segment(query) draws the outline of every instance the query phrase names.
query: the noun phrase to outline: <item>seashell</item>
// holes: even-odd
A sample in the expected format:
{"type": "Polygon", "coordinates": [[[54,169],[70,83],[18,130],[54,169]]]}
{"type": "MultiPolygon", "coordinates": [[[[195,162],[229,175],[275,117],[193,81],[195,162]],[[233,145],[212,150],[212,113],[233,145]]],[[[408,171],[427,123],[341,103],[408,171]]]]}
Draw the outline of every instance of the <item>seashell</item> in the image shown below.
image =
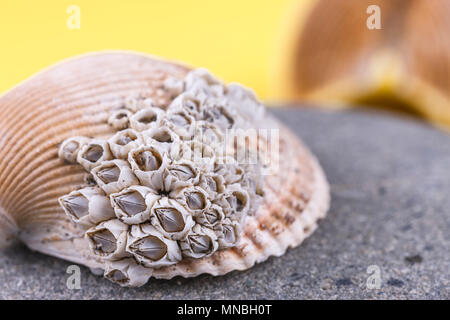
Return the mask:
{"type": "Polygon", "coordinates": [[[306,5],[300,4],[291,11],[292,16],[291,23],[287,23],[285,43],[280,46],[279,57],[272,83],[274,99],[288,101],[300,100],[337,108],[365,105],[385,108],[426,118],[446,129],[450,129],[450,43],[448,35],[449,29],[450,4],[445,0],[378,1],[364,0],[332,1],[325,0],[314,0],[306,5]]]}
{"type": "Polygon", "coordinates": [[[319,220],[325,216],[329,203],[328,185],[318,162],[293,134],[264,111],[264,107],[251,92],[236,85],[226,85],[202,71],[190,72],[189,68],[142,55],[129,53],[104,53],[84,56],[64,62],[36,75],[0,97],[0,228],[1,244],[6,245],[16,237],[31,249],[84,265],[92,269],[102,269],[106,278],[123,286],[141,286],[151,277],[169,279],[178,275],[189,277],[205,273],[221,275],[231,271],[247,269],[273,255],[280,256],[289,247],[297,246],[314,231],[319,220]],[[257,163],[240,163],[233,157],[243,146],[239,144],[229,146],[222,142],[209,145],[197,138],[194,130],[196,121],[212,124],[226,138],[225,126],[217,125],[214,117],[223,117],[210,109],[222,107],[233,122],[233,128],[275,131],[280,139],[276,145],[261,146],[257,163]],[[120,131],[136,132],[144,137],[135,149],[118,151],[110,139],[120,131]],[[131,127],[130,119],[159,107],[161,119],[149,127],[131,127]],[[181,103],[180,94],[199,102],[199,109],[192,110],[181,103]],[[159,140],[159,133],[170,132],[172,143],[159,140]],[[207,177],[216,177],[219,187],[214,193],[207,177]],[[235,212],[240,207],[237,199],[246,204],[241,216],[235,212]],[[234,192],[240,193],[235,202],[226,200],[234,192]],[[189,199],[183,191],[200,192],[189,199]],[[191,174],[183,165],[188,165],[196,174],[191,174]],[[198,148],[200,157],[191,157],[198,148]],[[173,148],[178,149],[176,154],[168,151],[173,148]]]}

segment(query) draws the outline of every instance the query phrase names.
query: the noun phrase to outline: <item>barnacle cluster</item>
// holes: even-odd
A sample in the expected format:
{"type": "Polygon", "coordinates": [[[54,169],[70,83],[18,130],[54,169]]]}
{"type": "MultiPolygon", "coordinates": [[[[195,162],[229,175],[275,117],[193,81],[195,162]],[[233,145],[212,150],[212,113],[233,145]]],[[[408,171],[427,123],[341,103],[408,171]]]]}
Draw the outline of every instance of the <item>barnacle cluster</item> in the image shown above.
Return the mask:
{"type": "Polygon", "coordinates": [[[66,140],[60,145],[59,156],[65,161],[78,164],[91,174],[95,184],[73,192],[60,198],[60,204],[73,221],[86,229],[85,234],[93,253],[105,261],[105,277],[123,285],[139,285],[146,282],[154,269],[174,264],[185,258],[197,259],[208,256],[219,250],[235,246],[239,241],[245,217],[254,213],[262,199],[263,182],[260,163],[247,163],[235,154],[259,153],[258,148],[249,148],[245,141],[230,134],[234,129],[252,127],[250,118],[262,112],[263,108],[252,93],[239,85],[225,85],[210,75],[206,70],[198,69],[189,73],[184,79],[168,78],[162,87],[172,99],[167,107],[154,105],[151,99],[138,97],[127,98],[121,107],[111,112],[108,122],[117,132],[107,139],[73,137],[66,140]],[[247,115],[239,110],[248,110],[247,115]]]}

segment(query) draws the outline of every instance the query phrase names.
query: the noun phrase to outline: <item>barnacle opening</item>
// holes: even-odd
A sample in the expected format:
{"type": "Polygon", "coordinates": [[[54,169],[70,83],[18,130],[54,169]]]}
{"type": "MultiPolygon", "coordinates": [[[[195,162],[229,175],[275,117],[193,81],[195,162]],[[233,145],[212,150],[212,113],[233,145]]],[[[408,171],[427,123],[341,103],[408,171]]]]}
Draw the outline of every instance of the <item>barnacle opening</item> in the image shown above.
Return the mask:
{"type": "Polygon", "coordinates": [[[80,144],[76,141],[70,141],[63,147],[63,151],[67,153],[74,153],[80,146],[80,144]]]}
{"type": "Polygon", "coordinates": [[[238,191],[234,191],[230,196],[226,197],[226,199],[232,208],[238,212],[240,212],[244,210],[247,205],[249,198],[248,200],[248,195],[242,192],[238,191]]]}
{"type": "Polygon", "coordinates": [[[156,113],[154,111],[150,110],[142,110],[140,113],[136,114],[136,121],[146,125],[156,121],[158,117],[156,113]]]}
{"type": "Polygon", "coordinates": [[[179,179],[183,181],[186,181],[195,177],[196,173],[192,167],[193,166],[191,166],[187,164],[179,164],[175,166],[172,166],[174,167],[168,169],[170,173],[179,179]]]}
{"type": "Polygon", "coordinates": [[[149,235],[144,238],[137,241],[130,245],[130,250],[137,255],[142,256],[153,261],[158,261],[162,259],[167,253],[168,249],[166,244],[157,237],[149,235]]]}
{"type": "Polygon", "coordinates": [[[140,151],[139,152],[134,154],[134,159],[140,170],[145,171],[154,171],[158,170],[161,166],[163,160],[161,155],[157,150],[153,148],[149,148],[148,150],[144,150],[140,151]]]}
{"type": "Polygon", "coordinates": [[[122,211],[129,216],[134,216],[144,211],[148,208],[145,203],[145,198],[141,194],[136,191],[130,191],[130,192],[120,195],[114,198],[115,203],[119,206],[122,211]]]}
{"type": "Polygon", "coordinates": [[[94,249],[97,253],[101,255],[105,255],[110,254],[116,251],[117,247],[116,239],[111,231],[107,229],[102,229],[94,232],[89,235],[91,241],[94,247],[94,249]]]}
{"type": "Polygon", "coordinates": [[[189,208],[193,210],[201,210],[205,208],[206,206],[206,199],[204,194],[200,192],[185,192],[186,200],[186,202],[189,208]]]}
{"type": "Polygon", "coordinates": [[[211,208],[205,211],[202,218],[204,218],[209,225],[213,226],[215,225],[223,219],[223,213],[220,212],[220,206],[219,208],[212,206],[211,208]]]}
{"type": "Polygon", "coordinates": [[[76,218],[77,219],[79,219],[89,214],[89,200],[85,197],[83,195],[79,194],[80,195],[68,196],[62,197],[61,201],[63,206],[69,214],[76,218]]]}
{"type": "Polygon", "coordinates": [[[158,142],[163,143],[173,143],[172,133],[166,128],[159,128],[159,129],[154,131],[149,137],[158,142]]]}
{"type": "Polygon", "coordinates": [[[201,235],[190,235],[192,236],[188,236],[188,237],[192,251],[199,254],[202,253],[207,253],[212,250],[212,243],[211,239],[207,236],[201,235]]]}
{"type": "Polygon", "coordinates": [[[99,177],[103,183],[108,184],[108,183],[117,182],[119,178],[121,170],[120,169],[116,164],[112,164],[110,165],[102,168],[96,172],[97,177],[99,177]]]}
{"type": "Polygon", "coordinates": [[[155,209],[155,213],[158,219],[160,224],[165,231],[170,233],[177,232],[181,232],[185,227],[185,222],[182,214],[177,209],[169,207],[163,207],[155,209]]]}
{"type": "Polygon", "coordinates": [[[105,273],[105,277],[112,281],[116,283],[124,283],[128,281],[129,279],[126,274],[119,270],[112,270],[111,272],[107,273],[105,273]]]}
{"type": "Polygon", "coordinates": [[[224,240],[228,243],[231,244],[235,243],[237,238],[236,236],[235,229],[232,225],[223,225],[222,228],[222,232],[224,240]]]}
{"type": "Polygon", "coordinates": [[[137,135],[132,132],[131,130],[126,130],[128,131],[123,131],[119,134],[115,140],[115,143],[121,146],[124,146],[137,139],[137,135]]]}
{"type": "Polygon", "coordinates": [[[192,120],[188,115],[183,112],[180,111],[169,115],[168,118],[168,120],[177,126],[183,127],[188,126],[192,124],[192,120]]]}
{"type": "Polygon", "coordinates": [[[89,145],[85,152],[82,155],[82,157],[90,162],[95,163],[103,156],[104,150],[102,146],[97,144],[91,144],[93,145],[89,145]]]}

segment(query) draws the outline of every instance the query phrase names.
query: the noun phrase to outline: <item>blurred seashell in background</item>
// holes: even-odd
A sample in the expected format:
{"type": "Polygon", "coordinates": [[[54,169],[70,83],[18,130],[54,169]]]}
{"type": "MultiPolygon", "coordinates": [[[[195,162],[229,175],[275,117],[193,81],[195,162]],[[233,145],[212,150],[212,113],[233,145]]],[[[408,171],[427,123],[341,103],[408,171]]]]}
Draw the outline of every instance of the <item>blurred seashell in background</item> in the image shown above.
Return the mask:
{"type": "Polygon", "coordinates": [[[278,55],[272,84],[273,96],[278,100],[323,102],[324,106],[342,107],[351,104],[362,104],[402,111],[422,116],[437,124],[450,128],[450,36],[450,2],[445,0],[311,0],[298,6],[284,29],[282,44],[278,55]],[[380,29],[369,29],[367,25],[374,22],[376,12],[368,8],[375,5],[379,7],[380,29]]]}

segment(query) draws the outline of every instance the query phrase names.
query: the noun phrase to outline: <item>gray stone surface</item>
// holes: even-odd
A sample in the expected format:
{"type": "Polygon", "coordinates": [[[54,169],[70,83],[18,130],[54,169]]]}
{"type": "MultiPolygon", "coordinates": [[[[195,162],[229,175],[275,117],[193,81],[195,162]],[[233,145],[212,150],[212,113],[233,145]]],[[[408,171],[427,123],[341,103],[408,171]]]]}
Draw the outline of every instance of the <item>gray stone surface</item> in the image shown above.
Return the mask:
{"type": "Polygon", "coordinates": [[[299,134],[319,158],[331,183],[332,205],[328,216],[321,224],[318,230],[299,247],[289,250],[283,257],[273,258],[244,272],[235,272],[216,278],[206,275],[191,279],[151,280],[146,286],[135,289],[122,288],[92,274],[82,267],[81,290],[69,290],[66,286],[66,270],[70,263],[29,251],[24,246],[15,246],[0,254],[0,298],[73,299],[305,299],[346,299],[351,298],[380,299],[449,298],[450,240],[450,136],[416,120],[402,119],[380,113],[356,111],[335,112],[305,109],[301,110],[277,110],[273,112],[299,134]],[[366,289],[367,269],[371,265],[379,266],[381,274],[381,288],[373,290],[366,289]]]}

